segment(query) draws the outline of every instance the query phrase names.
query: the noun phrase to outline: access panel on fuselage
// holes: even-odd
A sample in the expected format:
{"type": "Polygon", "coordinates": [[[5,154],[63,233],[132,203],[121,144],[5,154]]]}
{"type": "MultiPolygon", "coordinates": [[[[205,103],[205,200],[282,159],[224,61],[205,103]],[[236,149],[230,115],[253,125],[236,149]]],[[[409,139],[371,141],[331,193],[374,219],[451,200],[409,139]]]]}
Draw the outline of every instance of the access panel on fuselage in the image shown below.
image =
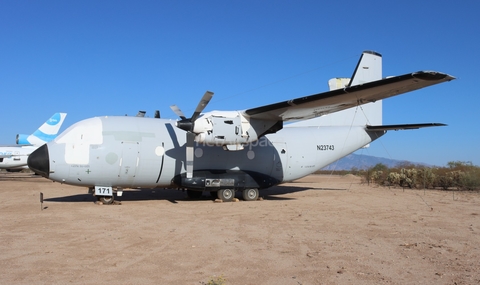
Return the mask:
{"type": "Polygon", "coordinates": [[[122,153],[119,166],[118,185],[132,185],[134,181],[137,169],[138,151],[138,142],[122,142],[122,153]]]}

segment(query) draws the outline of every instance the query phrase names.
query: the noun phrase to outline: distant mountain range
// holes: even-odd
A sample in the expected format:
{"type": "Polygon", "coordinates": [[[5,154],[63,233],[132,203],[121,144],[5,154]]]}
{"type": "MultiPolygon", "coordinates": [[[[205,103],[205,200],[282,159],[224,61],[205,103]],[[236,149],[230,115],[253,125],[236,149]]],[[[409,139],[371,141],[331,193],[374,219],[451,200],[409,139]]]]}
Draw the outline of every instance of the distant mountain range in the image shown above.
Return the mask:
{"type": "Polygon", "coordinates": [[[367,169],[372,167],[380,163],[385,165],[390,168],[398,166],[400,164],[407,164],[409,163],[417,165],[422,165],[429,166],[424,163],[411,162],[404,160],[397,160],[385,158],[366,155],[351,154],[329,165],[321,170],[351,170],[354,168],[361,170],[367,169]]]}

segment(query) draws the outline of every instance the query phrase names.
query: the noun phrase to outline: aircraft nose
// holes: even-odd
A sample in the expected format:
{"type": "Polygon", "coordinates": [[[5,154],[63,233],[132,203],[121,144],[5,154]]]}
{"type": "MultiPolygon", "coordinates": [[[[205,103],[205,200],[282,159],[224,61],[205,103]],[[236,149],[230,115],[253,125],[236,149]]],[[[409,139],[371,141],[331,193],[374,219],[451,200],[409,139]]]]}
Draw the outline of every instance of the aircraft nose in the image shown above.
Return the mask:
{"type": "Polygon", "coordinates": [[[49,177],[50,168],[49,161],[49,155],[48,148],[46,144],[43,145],[30,154],[27,160],[28,167],[37,174],[47,178],[49,177]]]}

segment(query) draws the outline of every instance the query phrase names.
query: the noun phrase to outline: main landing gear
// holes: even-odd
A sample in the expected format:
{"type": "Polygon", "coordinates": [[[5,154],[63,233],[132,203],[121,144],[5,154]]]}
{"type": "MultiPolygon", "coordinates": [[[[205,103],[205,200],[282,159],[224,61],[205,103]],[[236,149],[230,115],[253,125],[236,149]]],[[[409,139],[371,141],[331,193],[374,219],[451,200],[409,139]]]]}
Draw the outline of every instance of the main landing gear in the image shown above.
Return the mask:
{"type": "Polygon", "coordinates": [[[254,201],[258,200],[259,196],[259,190],[256,188],[249,188],[251,189],[246,189],[242,191],[242,195],[244,200],[247,201],[254,201]]]}
{"type": "MultiPolygon", "coordinates": [[[[232,202],[235,197],[236,190],[228,188],[226,189],[221,189],[217,191],[210,191],[210,195],[214,198],[217,198],[223,202],[232,202]]],[[[242,196],[244,201],[255,201],[259,199],[259,190],[256,188],[247,188],[249,189],[242,190],[242,196]]],[[[204,191],[187,190],[186,190],[188,197],[192,199],[200,199],[204,191]]]]}
{"type": "Polygon", "coordinates": [[[218,199],[222,200],[224,202],[231,202],[235,196],[235,191],[232,189],[222,189],[217,191],[217,195],[218,199]]]}
{"type": "MultiPolygon", "coordinates": [[[[235,190],[231,189],[221,189],[216,192],[218,199],[219,199],[224,202],[229,202],[233,200],[235,196],[235,190]]],[[[259,196],[259,190],[256,188],[248,188],[250,189],[246,189],[242,190],[242,196],[244,201],[254,201],[258,200],[259,196]]]]}

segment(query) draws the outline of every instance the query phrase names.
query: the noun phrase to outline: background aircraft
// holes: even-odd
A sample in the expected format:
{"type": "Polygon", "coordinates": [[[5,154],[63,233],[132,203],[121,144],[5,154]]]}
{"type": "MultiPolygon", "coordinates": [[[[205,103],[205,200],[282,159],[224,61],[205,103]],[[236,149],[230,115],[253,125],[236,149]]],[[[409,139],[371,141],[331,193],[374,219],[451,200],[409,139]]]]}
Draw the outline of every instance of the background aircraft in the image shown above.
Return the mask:
{"type": "Polygon", "coordinates": [[[19,171],[27,168],[27,159],[30,154],[40,146],[50,141],[56,137],[62,125],[67,114],[65,113],[55,113],[54,115],[38,128],[35,132],[30,135],[20,134],[16,134],[16,145],[0,146],[0,169],[6,169],[9,171],[19,171]]]}
{"type": "Polygon", "coordinates": [[[174,187],[185,189],[190,197],[197,197],[207,190],[223,201],[232,201],[236,191],[241,191],[244,200],[256,200],[259,196],[259,190],[306,176],[372,142],[390,130],[413,129],[444,124],[382,125],[380,100],[429,86],[456,79],[450,75],[433,71],[420,71],[382,79],[382,55],[368,51],[363,53],[350,81],[330,84],[330,91],[240,111],[213,111],[201,114],[214,94],[207,90],[192,116],[188,119],[177,106],[170,107],[181,119],[177,121],[155,118],[133,117],[97,117],[84,120],[72,125],[57,138],[43,146],[29,156],[28,166],[38,174],[57,182],[89,187],[103,203],[113,203],[113,191],[121,195],[124,188],[141,188],[174,187]],[[317,118],[307,123],[294,123],[284,127],[286,121],[306,120],[317,118]]]}

